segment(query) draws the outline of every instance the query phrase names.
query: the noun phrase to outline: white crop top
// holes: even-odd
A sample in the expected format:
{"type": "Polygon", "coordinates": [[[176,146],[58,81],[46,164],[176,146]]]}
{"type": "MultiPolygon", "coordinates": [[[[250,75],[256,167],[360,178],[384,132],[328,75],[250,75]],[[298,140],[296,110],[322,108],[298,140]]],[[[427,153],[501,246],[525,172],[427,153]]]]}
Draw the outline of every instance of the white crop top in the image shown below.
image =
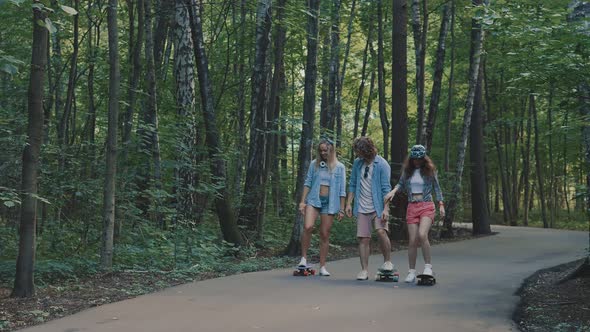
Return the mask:
{"type": "Polygon", "coordinates": [[[330,186],[331,175],[327,166],[321,167],[320,165],[319,174],[320,185],[326,186],[330,186]]]}
{"type": "Polygon", "coordinates": [[[412,194],[419,194],[423,193],[424,180],[421,174],[419,169],[416,169],[410,179],[410,183],[411,189],[412,194]]]}

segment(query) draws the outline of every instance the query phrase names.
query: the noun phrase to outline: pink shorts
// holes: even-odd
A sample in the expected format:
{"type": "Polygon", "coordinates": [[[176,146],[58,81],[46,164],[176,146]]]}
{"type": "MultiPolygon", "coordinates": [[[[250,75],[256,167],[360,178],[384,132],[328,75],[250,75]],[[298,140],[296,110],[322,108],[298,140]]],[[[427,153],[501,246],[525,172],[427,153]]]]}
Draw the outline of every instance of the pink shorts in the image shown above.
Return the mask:
{"type": "Polygon", "coordinates": [[[358,213],[357,222],[357,237],[366,238],[370,238],[373,230],[382,229],[389,231],[388,222],[382,223],[381,221],[382,219],[376,216],[376,212],[366,214],[364,213],[358,213]]]}
{"type": "Polygon", "coordinates": [[[408,224],[415,224],[419,223],[422,217],[428,217],[432,221],[434,221],[435,215],[435,204],[431,200],[426,202],[419,202],[409,203],[407,208],[406,219],[408,224]]]}

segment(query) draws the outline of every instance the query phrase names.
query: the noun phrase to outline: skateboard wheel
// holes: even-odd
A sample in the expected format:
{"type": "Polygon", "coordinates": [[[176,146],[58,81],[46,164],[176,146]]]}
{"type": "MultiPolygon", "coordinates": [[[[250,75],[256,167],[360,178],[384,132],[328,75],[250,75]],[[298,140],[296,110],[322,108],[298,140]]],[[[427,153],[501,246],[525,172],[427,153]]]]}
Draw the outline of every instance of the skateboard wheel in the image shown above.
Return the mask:
{"type": "Polygon", "coordinates": [[[293,271],[293,276],[297,276],[298,274],[298,272],[297,271],[293,271]]]}
{"type": "Polygon", "coordinates": [[[311,270],[310,273],[311,271],[311,275],[315,275],[315,270],[311,270]]]}

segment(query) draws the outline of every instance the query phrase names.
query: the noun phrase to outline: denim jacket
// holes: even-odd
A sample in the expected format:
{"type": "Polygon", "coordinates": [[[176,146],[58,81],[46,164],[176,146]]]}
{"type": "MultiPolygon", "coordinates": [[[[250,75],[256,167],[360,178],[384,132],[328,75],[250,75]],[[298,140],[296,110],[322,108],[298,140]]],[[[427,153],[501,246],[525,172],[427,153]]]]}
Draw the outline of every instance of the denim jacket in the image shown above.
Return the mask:
{"type": "MultiPolygon", "coordinates": [[[[328,210],[328,214],[337,214],[343,207],[340,206],[340,197],[345,197],[346,195],[345,187],[346,179],[346,172],[345,167],[342,163],[338,162],[335,168],[331,173],[329,199],[328,210]]],[[[317,208],[321,208],[320,193],[319,168],[316,169],[316,160],[314,159],[310,164],[304,184],[306,186],[310,188],[310,190],[306,198],[305,203],[313,206],[317,208]]]]}
{"type": "Polygon", "coordinates": [[[403,171],[399,181],[395,187],[399,190],[405,190],[408,197],[408,203],[417,202],[424,202],[433,201],[432,193],[433,189],[439,202],[443,202],[443,196],[441,188],[439,182],[438,177],[436,171],[433,176],[427,176],[423,175],[424,185],[422,193],[422,199],[413,199],[412,196],[410,181],[411,176],[406,178],[405,171],[403,171]]]}
{"type": "MultiPolygon", "coordinates": [[[[378,154],[373,162],[374,164],[371,187],[374,206],[377,215],[380,219],[384,208],[384,196],[391,191],[390,177],[391,169],[387,161],[378,154]]],[[[350,179],[348,191],[354,193],[355,197],[354,201],[353,210],[354,215],[357,215],[358,211],[358,198],[360,194],[362,172],[363,166],[365,162],[364,159],[356,158],[352,167],[352,173],[350,179]]]]}

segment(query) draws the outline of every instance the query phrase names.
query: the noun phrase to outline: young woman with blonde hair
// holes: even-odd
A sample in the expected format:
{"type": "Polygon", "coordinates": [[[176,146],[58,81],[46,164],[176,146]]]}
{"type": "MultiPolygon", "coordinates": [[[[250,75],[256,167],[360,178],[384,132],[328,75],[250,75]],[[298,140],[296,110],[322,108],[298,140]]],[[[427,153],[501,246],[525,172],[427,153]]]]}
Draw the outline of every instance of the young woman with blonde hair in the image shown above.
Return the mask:
{"type": "Polygon", "coordinates": [[[320,216],[320,276],[330,276],[325,266],[328,253],[330,231],[335,215],[340,221],[344,215],[344,202],[346,195],[345,187],[346,177],[346,170],[344,165],[338,161],[333,141],[329,139],[321,139],[318,145],[316,158],[310,163],[305,182],[299,210],[304,216],[304,227],[301,242],[302,257],[298,266],[307,266],[307,253],[310,246],[312,234],[317,217],[320,216]]]}

